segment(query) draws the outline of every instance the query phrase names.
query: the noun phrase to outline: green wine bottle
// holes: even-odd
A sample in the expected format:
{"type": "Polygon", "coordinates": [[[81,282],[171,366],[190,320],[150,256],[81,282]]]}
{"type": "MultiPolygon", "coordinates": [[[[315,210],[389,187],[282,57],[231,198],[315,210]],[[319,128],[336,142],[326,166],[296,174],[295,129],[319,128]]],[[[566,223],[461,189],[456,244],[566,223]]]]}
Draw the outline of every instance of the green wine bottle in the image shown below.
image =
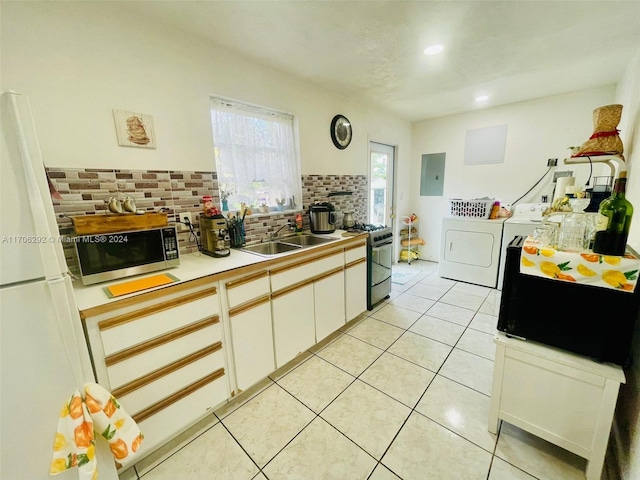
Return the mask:
{"type": "Polygon", "coordinates": [[[616,256],[623,256],[625,252],[627,240],[633,215],[633,207],[629,201],[625,198],[627,176],[627,172],[623,170],[615,181],[613,195],[602,202],[599,207],[600,220],[598,226],[598,230],[595,234],[593,248],[594,253],[616,256]]]}

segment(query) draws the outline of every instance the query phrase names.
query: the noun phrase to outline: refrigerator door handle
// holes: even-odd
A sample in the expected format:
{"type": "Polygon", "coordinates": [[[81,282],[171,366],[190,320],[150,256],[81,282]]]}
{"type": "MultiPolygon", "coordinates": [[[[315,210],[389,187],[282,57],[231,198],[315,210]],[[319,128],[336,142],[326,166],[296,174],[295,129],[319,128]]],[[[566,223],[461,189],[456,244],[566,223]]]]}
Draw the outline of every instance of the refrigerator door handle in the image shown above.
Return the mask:
{"type": "MultiPolygon", "coordinates": [[[[45,200],[42,195],[34,168],[34,160],[29,151],[27,140],[15,93],[10,96],[10,101],[15,119],[18,143],[18,147],[22,157],[21,163],[25,177],[27,192],[30,199],[30,205],[35,225],[36,233],[41,240],[46,240],[39,243],[39,249],[45,273],[46,279],[60,277],[61,271],[58,255],[54,243],[57,238],[54,238],[48,224],[47,213],[45,210],[45,200]]],[[[27,102],[26,96],[22,98],[27,102]]]]}
{"type": "Polygon", "coordinates": [[[61,341],[76,383],[80,390],[86,382],[96,382],[93,372],[87,347],[84,339],[76,327],[81,325],[78,311],[72,307],[73,303],[70,280],[67,276],[45,280],[50,293],[56,319],[56,329],[61,341]]]}

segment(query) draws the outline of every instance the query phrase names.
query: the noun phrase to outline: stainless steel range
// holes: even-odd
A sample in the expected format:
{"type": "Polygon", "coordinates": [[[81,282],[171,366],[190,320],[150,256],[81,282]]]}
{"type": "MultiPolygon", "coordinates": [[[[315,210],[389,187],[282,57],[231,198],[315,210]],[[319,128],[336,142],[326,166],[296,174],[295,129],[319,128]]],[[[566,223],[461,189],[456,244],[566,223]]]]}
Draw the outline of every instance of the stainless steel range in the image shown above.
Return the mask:
{"type": "Polygon", "coordinates": [[[367,280],[368,284],[367,293],[367,306],[368,310],[372,310],[376,304],[389,297],[391,290],[392,248],[392,228],[381,225],[361,224],[355,224],[352,231],[365,232],[369,233],[367,244],[367,280]]]}

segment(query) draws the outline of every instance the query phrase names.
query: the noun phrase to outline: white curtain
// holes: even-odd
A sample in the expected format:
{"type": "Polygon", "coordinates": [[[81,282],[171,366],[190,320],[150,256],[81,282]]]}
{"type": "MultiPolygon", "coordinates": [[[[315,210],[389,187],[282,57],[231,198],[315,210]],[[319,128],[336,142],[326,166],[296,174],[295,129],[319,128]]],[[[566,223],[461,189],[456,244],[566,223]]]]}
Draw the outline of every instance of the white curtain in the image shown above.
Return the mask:
{"type": "Polygon", "coordinates": [[[293,116],[289,114],[273,111],[220,98],[212,98],[212,120],[217,174],[221,189],[234,192],[229,198],[230,209],[238,208],[241,201],[256,207],[264,203],[270,206],[276,206],[276,199],[285,199],[288,206],[290,198],[294,198],[296,203],[301,205],[301,178],[299,162],[296,152],[293,130],[293,116]]]}

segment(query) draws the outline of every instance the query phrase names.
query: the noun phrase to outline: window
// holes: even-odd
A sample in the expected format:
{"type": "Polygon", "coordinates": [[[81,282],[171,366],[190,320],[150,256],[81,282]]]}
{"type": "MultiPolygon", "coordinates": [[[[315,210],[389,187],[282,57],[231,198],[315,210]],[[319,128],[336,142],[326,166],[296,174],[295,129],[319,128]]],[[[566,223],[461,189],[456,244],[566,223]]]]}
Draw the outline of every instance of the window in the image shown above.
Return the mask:
{"type": "Polygon", "coordinates": [[[296,151],[294,137],[294,117],[289,114],[246,104],[236,101],[213,96],[211,110],[216,167],[222,200],[228,195],[228,204],[230,209],[239,209],[242,202],[254,207],[264,205],[275,207],[279,204],[289,205],[302,205],[300,163],[296,151]]]}

